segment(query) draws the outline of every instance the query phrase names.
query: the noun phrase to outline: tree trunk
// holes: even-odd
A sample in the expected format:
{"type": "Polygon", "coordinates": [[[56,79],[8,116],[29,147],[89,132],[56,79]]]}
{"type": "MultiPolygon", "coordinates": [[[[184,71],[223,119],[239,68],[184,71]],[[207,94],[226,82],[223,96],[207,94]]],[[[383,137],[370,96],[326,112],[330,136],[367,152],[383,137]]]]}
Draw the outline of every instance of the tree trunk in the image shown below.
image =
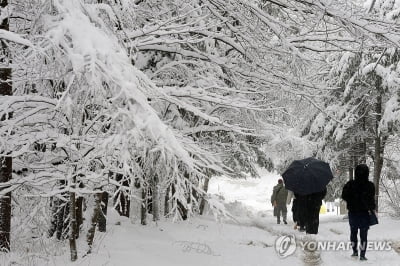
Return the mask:
{"type": "Polygon", "coordinates": [[[383,162],[382,154],[381,153],[383,149],[381,145],[381,139],[378,135],[375,139],[375,146],[374,165],[374,172],[373,181],[375,188],[375,198],[376,210],[378,211],[379,196],[380,178],[383,162]]]}
{"type": "Polygon", "coordinates": [[[106,232],[107,218],[107,214],[108,198],[109,196],[107,192],[102,192],[101,195],[101,212],[99,213],[98,220],[98,228],[99,232],[106,232]]]}
{"type": "MultiPolygon", "coordinates": [[[[377,101],[375,107],[375,133],[374,146],[375,150],[374,155],[374,171],[373,182],[375,186],[375,198],[376,210],[378,211],[379,202],[380,182],[380,177],[383,164],[383,156],[385,141],[382,137],[379,131],[379,126],[382,116],[382,97],[380,93],[377,97],[377,101]]],[[[380,82],[377,83],[380,84],[380,82]]]]}
{"type": "Polygon", "coordinates": [[[66,227],[68,214],[68,204],[60,199],[58,199],[58,204],[59,207],[57,211],[56,224],[56,237],[58,240],[62,240],[66,237],[65,236],[68,229],[66,227]]]}
{"type": "Polygon", "coordinates": [[[141,210],[141,223],[142,225],[146,225],[147,223],[147,191],[145,187],[143,185],[142,187],[142,196],[141,194],[142,199],[141,210]]]}
{"type": "Polygon", "coordinates": [[[170,186],[168,186],[165,194],[164,205],[164,217],[168,217],[169,215],[169,204],[170,196],[169,198],[170,190],[170,186]]]}
{"type": "MultiPolygon", "coordinates": [[[[365,137],[362,138],[360,145],[360,151],[361,149],[360,156],[361,156],[360,163],[366,163],[367,153],[367,141],[365,137]]],[[[362,131],[365,132],[366,132],[366,118],[364,115],[362,118],[362,131]]]]}
{"type": "Polygon", "coordinates": [[[69,210],[68,203],[58,198],[54,197],[52,201],[51,206],[52,219],[50,228],[48,232],[49,237],[52,237],[55,233],[58,240],[64,240],[67,235],[69,231],[68,226],[69,228],[69,215],[68,217],[69,210]]]}
{"type": "Polygon", "coordinates": [[[153,178],[152,187],[152,207],[153,221],[158,221],[160,217],[159,216],[159,207],[160,203],[159,192],[159,180],[157,175],[156,174],[153,178]]]}
{"type": "MultiPolygon", "coordinates": [[[[176,199],[176,203],[177,205],[176,207],[182,219],[185,220],[188,218],[188,211],[179,199],[176,199]]],[[[175,185],[173,183],[171,186],[172,198],[176,197],[175,193],[176,193],[175,185]]],[[[174,205],[173,208],[175,207],[174,205]]]]}
{"type": "MultiPolygon", "coordinates": [[[[8,187],[0,188],[0,251],[6,252],[10,252],[10,239],[11,217],[11,192],[1,194],[2,190],[8,189],[8,187]]],[[[7,47],[4,42],[1,42],[1,51],[3,58],[0,63],[1,63],[0,70],[0,95],[12,95],[11,70],[9,66],[9,52],[7,47]]],[[[5,183],[11,180],[12,176],[12,157],[0,157],[0,183],[5,183]]],[[[9,30],[9,19],[1,13],[0,15],[3,17],[1,22],[0,29],[7,31],[9,30]]],[[[8,4],[8,0],[0,0],[0,6],[4,11],[8,4]]],[[[0,122],[11,117],[12,113],[0,117],[0,122]]],[[[0,150],[1,154],[7,151],[0,150]]]]}
{"type": "Polygon", "coordinates": [[[83,224],[83,197],[78,197],[76,201],[76,211],[77,229],[77,238],[79,238],[81,225],[83,224]]]}
{"type": "Polygon", "coordinates": [[[55,198],[57,197],[52,197],[51,200],[50,204],[51,212],[51,222],[50,227],[48,231],[48,237],[52,237],[55,233],[57,230],[57,213],[59,205],[59,199],[55,198]]]}
{"type": "Polygon", "coordinates": [[[357,155],[359,151],[358,150],[358,144],[356,144],[355,148],[356,150],[354,155],[353,156],[352,163],[353,161],[353,168],[355,169],[357,166],[359,162],[359,160],[358,155],[357,155]]]}
{"type": "Polygon", "coordinates": [[[70,213],[70,233],[69,237],[70,249],[71,261],[76,261],[77,259],[77,247],[76,243],[77,235],[77,229],[76,202],[76,194],[74,191],[75,189],[76,177],[73,177],[72,180],[70,196],[70,209],[69,207],[70,213]]]}
{"type": "MultiPolygon", "coordinates": [[[[11,191],[3,195],[0,195],[0,251],[6,252],[10,252],[10,239],[11,217],[11,191]]],[[[10,157],[0,157],[0,183],[8,182],[11,178],[12,170],[12,161],[10,157]]],[[[0,189],[0,193],[2,189],[7,189],[7,187],[0,189]]]]}
{"type": "Polygon", "coordinates": [[[124,190],[130,188],[130,184],[128,180],[123,180],[124,176],[120,174],[116,174],[116,181],[120,183],[120,191],[118,191],[114,198],[114,203],[116,211],[118,212],[120,216],[124,216],[129,217],[130,213],[130,200],[129,196],[125,194],[124,190]]]}
{"type": "MultiPolygon", "coordinates": [[[[201,200],[200,207],[200,215],[203,215],[206,203],[206,201],[204,197],[204,195],[201,200]]],[[[204,184],[203,190],[207,193],[208,190],[210,177],[209,177],[205,179],[204,184]]]]}
{"type": "Polygon", "coordinates": [[[372,0],[370,6],[368,10],[368,13],[370,13],[374,7],[374,6],[376,2],[376,0],[372,0]]]}
{"type": "Polygon", "coordinates": [[[142,198],[142,193],[141,184],[138,178],[134,180],[131,190],[132,194],[130,202],[130,219],[132,223],[135,223],[140,221],[141,217],[141,211],[142,201],[141,196],[142,198]]]}
{"type": "Polygon", "coordinates": [[[354,165],[352,161],[352,156],[350,156],[349,161],[350,161],[349,164],[349,170],[348,168],[349,174],[349,180],[353,180],[354,178],[354,170],[353,165],[354,165]]]}
{"type": "Polygon", "coordinates": [[[93,212],[91,219],[91,225],[89,229],[87,234],[87,238],[88,250],[86,254],[90,254],[92,249],[96,227],[98,222],[101,211],[102,193],[97,193],[95,196],[95,204],[93,212]]]}

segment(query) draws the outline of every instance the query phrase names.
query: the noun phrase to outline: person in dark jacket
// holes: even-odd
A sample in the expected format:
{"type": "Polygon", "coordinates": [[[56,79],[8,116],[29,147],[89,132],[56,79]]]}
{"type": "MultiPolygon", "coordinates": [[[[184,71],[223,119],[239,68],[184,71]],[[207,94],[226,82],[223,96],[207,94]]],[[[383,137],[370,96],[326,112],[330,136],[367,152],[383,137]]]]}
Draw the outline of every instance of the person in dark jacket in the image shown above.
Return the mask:
{"type": "Polygon", "coordinates": [[[271,203],[274,207],[274,214],[276,214],[277,218],[277,223],[280,224],[280,215],[282,214],[284,224],[287,224],[287,210],[286,203],[288,194],[288,190],[284,187],[282,179],[278,179],[278,183],[273,189],[273,193],[271,197],[271,203]]]}
{"type": "Polygon", "coordinates": [[[295,193],[294,192],[295,201],[297,202],[293,202],[293,208],[292,206],[293,215],[296,217],[297,223],[296,223],[299,228],[300,233],[305,231],[306,219],[306,213],[307,205],[306,207],[307,200],[306,196],[295,193]]]}
{"type": "Polygon", "coordinates": [[[357,241],[358,229],[360,232],[360,260],[367,260],[365,256],[367,245],[367,236],[369,228],[369,212],[374,212],[376,207],[374,198],[375,194],[375,188],[373,183],[368,180],[369,172],[368,166],[364,164],[359,164],[355,170],[355,180],[348,181],[343,188],[342,193],[342,199],[346,201],[347,205],[350,228],[350,240],[352,244],[353,254],[354,257],[358,256],[358,239],[357,241]]]}
{"type": "Polygon", "coordinates": [[[319,222],[319,214],[322,203],[322,201],[325,196],[327,192],[326,188],[322,191],[314,193],[304,196],[305,198],[305,206],[305,210],[299,210],[304,212],[305,214],[305,221],[306,233],[309,234],[318,234],[319,222]]]}

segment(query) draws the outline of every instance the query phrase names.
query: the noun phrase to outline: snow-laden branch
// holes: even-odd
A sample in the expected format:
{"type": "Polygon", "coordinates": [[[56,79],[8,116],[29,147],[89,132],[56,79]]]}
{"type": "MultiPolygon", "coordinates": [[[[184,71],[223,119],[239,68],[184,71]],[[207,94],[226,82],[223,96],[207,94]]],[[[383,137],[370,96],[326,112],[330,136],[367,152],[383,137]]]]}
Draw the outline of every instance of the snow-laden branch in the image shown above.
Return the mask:
{"type": "Polygon", "coordinates": [[[20,35],[11,31],[7,31],[2,29],[0,29],[0,39],[12,42],[18,44],[23,45],[29,47],[34,47],[34,46],[31,41],[28,40],[24,38],[20,35]]]}

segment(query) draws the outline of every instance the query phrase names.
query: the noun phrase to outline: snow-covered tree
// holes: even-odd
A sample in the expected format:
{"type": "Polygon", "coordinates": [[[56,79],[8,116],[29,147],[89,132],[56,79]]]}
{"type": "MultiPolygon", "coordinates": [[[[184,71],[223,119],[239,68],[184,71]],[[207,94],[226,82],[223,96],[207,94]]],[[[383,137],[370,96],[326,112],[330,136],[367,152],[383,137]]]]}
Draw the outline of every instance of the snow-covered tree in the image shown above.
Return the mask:
{"type": "MultiPolygon", "coordinates": [[[[341,173],[348,167],[351,180],[355,165],[362,162],[373,161],[373,177],[376,189],[376,202],[378,207],[378,202],[381,174],[384,161],[384,150],[389,137],[397,133],[399,102],[398,97],[399,93],[398,84],[398,44],[394,46],[383,43],[374,47],[367,47],[356,52],[350,51],[331,54],[327,59],[328,64],[332,66],[326,80],[333,89],[325,100],[324,111],[316,114],[307,130],[310,137],[315,140],[319,140],[323,152],[335,161],[337,165],[341,166],[341,173]]],[[[377,1],[369,7],[369,16],[375,16],[378,21],[389,24],[393,22],[393,15],[396,9],[393,1],[384,2],[377,1]]],[[[395,29],[386,40],[381,38],[383,42],[396,42],[393,36],[395,29]]]]}

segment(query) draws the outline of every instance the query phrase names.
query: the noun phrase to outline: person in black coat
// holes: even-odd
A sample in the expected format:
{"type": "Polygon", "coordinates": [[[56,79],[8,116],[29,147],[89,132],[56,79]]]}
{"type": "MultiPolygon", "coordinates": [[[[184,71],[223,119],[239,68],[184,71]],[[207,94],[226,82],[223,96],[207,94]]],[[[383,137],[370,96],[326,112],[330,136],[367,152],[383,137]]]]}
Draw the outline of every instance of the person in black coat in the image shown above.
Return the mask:
{"type": "Polygon", "coordinates": [[[293,217],[295,217],[297,226],[299,227],[299,231],[302,232],[306,231],[305,230],[306,220],[306,212],[307,208],[306,203],[307,203],[306,196],[295,193],[294,192],[295,200],[294,202],[293,200],[293,205],[292,209],[293,213],[293,217]]]}
{"type": "Polygon", "coordinates": [[[305,197],[306,202],[305,203],[305,216],[306,214],[305,221],[306,233],[309,234],[318,234],[319,220],[319,214],[322,203],[322,201],[325,196],[327,192],[326,187],[323,191],[310,194],[305,197]]]}
{"type": "Polygon", "coordinates": [[[350,240],[352,244],[353,253],[352,256],[358,256],[358,240],[357,242],[358,229],[360,232],[360,239],[361,243],[360,250],[360,260],[366,260],[365,256],[367,245],[367,236],[369,228],[369,212],[374,212],[376,207],[374,198],[375,194],[375,188],[373,183],[368,180],[369,172],[368,166],[364,164],[359,164],[355,170],[355,180],[348,181],[343,188],[342,193],[342,199],[346,201],[347,205],[349,220],[351,234],[350,235],[350,240]]]}
{"type": "Polygon", "coordinates": [[[319,214],[322,203],[322,201],[325,196],[327,192],[326,188],[322,191],[306,195],[295,194],[297,202],[296,207],[296,213],[298,221],[300,227],[299,231],[306,231],[307,234],[318,234],[319,222],[319,214]]]}

